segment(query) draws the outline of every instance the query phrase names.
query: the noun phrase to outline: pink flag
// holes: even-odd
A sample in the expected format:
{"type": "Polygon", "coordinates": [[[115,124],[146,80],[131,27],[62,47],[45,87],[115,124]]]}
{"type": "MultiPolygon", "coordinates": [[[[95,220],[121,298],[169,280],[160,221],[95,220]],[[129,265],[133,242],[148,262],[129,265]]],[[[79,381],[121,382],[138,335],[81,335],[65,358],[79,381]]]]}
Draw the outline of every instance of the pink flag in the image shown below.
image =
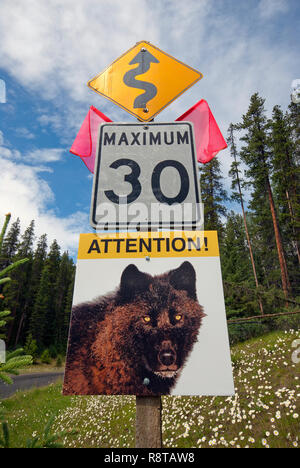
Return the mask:
{"type": "Polygon", "coordinates": [[[222,134],[206,101],[202,99],[196,104],[183,114],[183,115],[176,119],[178,121],[191,121],[194,125],[195,142],[198,162],[206,163],[213,159],[219,151],[226,148],[227,144],[222,134]]]}
{"type": "MultiPolygon", "coordinates": [[[[198,162],[206,163],[213,159],[219,151],[226,148],[227,144],[223,136],[206,101],[202,99],[180,117],[175,120],[180,121],[189,121],[194,124],[195,142],[198,162]]],[[[90,171],[94,173],[95,158],[96,154],[99,125],[104,122],[112,122],[109,118],[92,105],[82,125],[70,150],[70,152],[80,157],[90,171]]]]}
{"type": "Polygon", "coordinates": [[[94,171],[95,159],[97,147],[97,141],[98,135],[99,125],[104,122],[112,122],[109,118],[93,106],[91,106],[87,114],[70,150],[70,152],[80,157],[87,167],[93,174],[94,171]]]}

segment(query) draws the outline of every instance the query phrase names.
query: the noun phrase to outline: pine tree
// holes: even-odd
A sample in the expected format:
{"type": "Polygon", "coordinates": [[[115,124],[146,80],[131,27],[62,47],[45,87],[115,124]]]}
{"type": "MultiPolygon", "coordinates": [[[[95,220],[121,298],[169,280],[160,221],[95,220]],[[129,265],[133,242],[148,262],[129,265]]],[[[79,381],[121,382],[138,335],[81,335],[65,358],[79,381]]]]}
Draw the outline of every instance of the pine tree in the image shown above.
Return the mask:
{"type": "Polygon", "coordinates": [[[23,308],[21,317],[18,324],[18,329],[16,339],[17,344],[20,340],[23,344],[25,342],[25,338],[27,334],[30,318],[30,314],[32,313],[41,277],[42,272],[46,257],[47,253],[47,237],[44,233],[40,238],[33,256],[31,272],[30,277],[29,288],[25,303],[23,308]]]}
{"type": "MultiPolygon", "coordinates": [[[[23,349],[20,348],[15,351],[6,353],[6,362],[0,362],[0,379],[7,384],[12,384],[13,382],[10,375],[18,375],[18,370],[32,364],[33,359],[31,355],[23,355],[23,349]]],[[[44,432],[41,438],[35,436],[34,438],[26,441],[26,448],[62,448],[63,446],[59,441],[70,435],[74,435],[78,432],[68,430],[55,434],[51,433],[51,429],[54,420],[54,416],[52,416],[47,423],[45,427],[44,432]]],[[[19,259],[19,260],[0,271],[0,285],[5,284],[10,282],[10,278],[6,276],[8,273],[12,273],[16,268],[27,263],[29,259],[19,259]]],[[[0,439],[0,447],[6,448],[10,448],[10,433],[8,425],[1,412],[0,417],[0,422],[2,429],[2,433],[0,439]]],[[[1,338],[6,338],[2,334],[1,330],[6,324],[10,311],[0,311],[0,334],[1,338]]],[[[4,236],[10,219],[10,214],[7,214],[5,222],[0,235],[0,255],[1,257],[4,236]]],[[[27,349],[36,352],[36,344],[32,338],[32,336],[29,336],[27,342],[27,349]]],[[[0,302],[4,298],[0,295],[0,302]]]]}
{"type": "Polygon", "coordinates": [[[69,288],[73,278],[73,269],[74,271],[73,261],[69,257],[67,252],[64,252],[61,259],[59,268],[55,290],[56,290],[55,313],[55,341],[56,349],[60,352],[64,351],[66,343],[65,338],[65,314],[66,302],[69,288]]]}
{"type": "Polygon", "coordinates": [[[253,277],[251,273],[251,266],[248,252],[248,248],[244,228],[244,222],[242,216],[231,211],[227,218],[227,222],[225,228],[221,259],[222,265],[222,274],[224,285],[227,318],[246,316],[257,315],[257,305],[256,301],[249,297],[248,290],[253,287],[254,283],[253,277]]]}
{"type": "Polygon", "coordinates": [[[300,105],[292,102],[289,106],[288,115],[288,119],[291,130],[291,136],[293,144],[293,149],[294,159],[297,166],[299,167],[300,161],[300,105]]]}
{"type": "Polygon", "coordinates": [[[5,305],[9,306],[11,310],[13,320],[8,330],[8,339],[9,345],[16,345],[16,338],[20,319],[21,321],[22,312],[27,300],[28,296],[32,263],[32,258],[33,254],[32,250],[34,238],[34,221],[33,220],[25,231],[22,237],[16,254],[13,260],[16,261],[25,257],[29,259],[24,268],[15,270],[11,276],[11,282],[3,288],[3,292],[5,299],[4,301],[5,305]]]}
{"type": "Polygon", "coordinates": [[[291,239],[293,249],[298,259],[298,265],[300,262],[300,249],[299,245],[300,229],[300,202],[298,190],[300,179],[300,168],[296,165],[294,152],[295,148],[292,138],[292,128],[289,123],[289,116],[284,114],[278,105],[273,108],[272,118],[270,125],[272,132],[271,136],[272,154],[272,164],[273,174],[272,179],[276,197],[277,204],[279,207],[279,220],[280,224],[285,230],[285,245],[290,244],[289,240],[291,239]]]}
{"type": "Polygon", "coordinates": [[[300,197],[299,193],[300,173],[300,169],[296,162],[297,156],[296,146],[293,137],[293,126],[291,125],[290,114],[288,113],[284,114],[278,105],[273,108],[272,120],[270,120],[272,152],[272,181],[274,189],[274,195],[278,209],[278,216],[285,247],[287,258],[287,262],[294,294],[299,294],[300,274],[299,268],[300,260],[300,197]]]}
{"type": "Polygon", "coordinates": [[[20,225],[20,220],[19,218],[12,224],[10,229],[8,233],[3,240],[1,257],[0,260],[0,268],[5,268],[12,262],[15,255],[19,243],[20,225]]]}
{"type": "Polygon", "coordinates": [[[50,297],[48,310],[45,319],[45,326],[44,343],[47,348],[55,341],[56,313],[57,289],[57,281],[59,270],[60,263],[61,259],[60,252],[60,247],[55,239],[51,244],[49,253],[46,260],[46,263],[49,268],[49,280],[50,286],[49,293],[50,297]]]}
{"type": "Polygon", "coordinates": [[[36,296],[32,314],[30,319],[29,332],[37,342],[39,350],[54,344],[55,334],[55,314],[56,292],[56,287],[60,261],[60,248],[55,239],[51,245],[51,246],[43,267],[41,278],[36,296]]]}
{"type": "Polygon", "coordinates": [[[223,221],[223,217],[225,217],[227,212],[225,203],[228,199],[227,194],[223,187],[223,178],[221,174],[221,170],[220,163],[216,157],[208,163],[201,166],[200,171],[200,179],[202,202],[204,205],[204,210],[205,230],[217,230],[221,242],[224,229],[223,221]]]}
{"type": "MultiPolygon", "coordinates": [[[[228,131],[229,135],[228,138],[228,142],[233,160],[229,174],[232,180],[232,186],[231,184],[232,192],[231,199],[240,203],[242,211],[243,218],[243,222],[245,230],[249,251],[253,273],[255,281],[256,288],[260,287],[259,286],[255,263],[253,251],[248,228],[247,224],[246,213],[244,205],[244,199],[242,189],[245,184],[243,179],[241,178],[240,163],[238,160],[238,153],[237,148],[235,143],[234,132],[234,128],[233,124],[231,124],[228,131]]],[[[264,313],[261,299],[258,300],[261,313],[262,314],[264,313]]]]}
{"type": "MultiPolygon", "coordinates": [[[[0,380],[11,385],[12,381],[8,374],[18,374],[18,369],[26,366],[32,363],[32,356],[22,356],[23,352],[22,348],[10,353],[6,353],[6,363],[0,363],[0,380]]],[[[11,273],[23,264],[23,268],[28,261],[28,259],[24,259],[19,259],[19,260],[0,271],[0,284],[9,283],[11,278],[6,276],[6,275],[11,273]]],[[[4,237],[11,215],[9,213],[6,217],[5,222],[0,235],[0,256],[2,253],[3,241],[4,237]]],[[[0,329],[5,328],[10,312],[6,310],[0,312],[0,329]]],[[[6,337],[1,331],[1,339],[6,337]]],[[[1,296],[0,300],[2,300],[1,296]]]]}
{"type": "MultiPolygon", "coordinates": [[[[282,287],[285,298],[288,298],[291,289],[281,234],[280,232],[277,213],[270,181],[270,150],[267,120],[265,116],[264,101],[257,93],[251,97],[249,109],[242,119],[242,123],[238,127],[245,131],[241,139],[245,144],[240,151],[241,159],[247,164],[247,169],[246,174],[250,179],[253,188],[250,208],[255,211],[257,220],[260,224],[260,228],[263,234],[267,232],[270,218],[272,222],[276,245],[280,268],[282,287]]],[[[270,249],[270,244],[265,237],[266,244],[270,249]]]]}
{"type": "Polygon", "coordinates": [[[51,277],[49,264],[46,263],[43,269],[39,286],[30,320],[29,333],[36,342],[39,351],[43,350],[44,344],[44,340],[45,330],[47,325],[46,320],[47,315],[52,303],[51,291],[52,289],[51,277]]]}
{"type": "Polygon", "coordinates": [[[68,331],[74,281],[74,275],[75,267],[67,252],[60,256],[60,248],[56,240],[52,244],[47,255],[47,238],[45,234],[41,236],[33,253],[32,248],[34,237],[34,224],[33,220],[22,236],[21,241],[17,243],[19,228],[19,219],[15,222],[6,237],[5,236],[10,216],[0,234],[0,242],[2,246],[2,253],[4,248],[10,253],[11,259],[4,272],[11,272],[11,278],[0,279],[0,288],[4,288],[3,295],[0,290],[0,300],[5,307],[13,309],[13,318],[5,313],[0,323],[8,322],[8,329],[10,336],[9,347],[19,344],[28,346],[28,342],[36,341],[40,352],[46,347],[56,346],[61,352],[65,352],[68,331]],[[22,264],[22,257],[26,252],[28,254],[27,263],[21,272],[14,271],[12,261],[22,264]]]}
{"type": "Polygon", "coordinates": [[[24,348],[25,353],[32,356],[33,362],[34,363],[35,363],[38,356],[37,353],[38,349],[37,345],[36,340],[35,341],[30,333],[27,337],[24,348]]]}

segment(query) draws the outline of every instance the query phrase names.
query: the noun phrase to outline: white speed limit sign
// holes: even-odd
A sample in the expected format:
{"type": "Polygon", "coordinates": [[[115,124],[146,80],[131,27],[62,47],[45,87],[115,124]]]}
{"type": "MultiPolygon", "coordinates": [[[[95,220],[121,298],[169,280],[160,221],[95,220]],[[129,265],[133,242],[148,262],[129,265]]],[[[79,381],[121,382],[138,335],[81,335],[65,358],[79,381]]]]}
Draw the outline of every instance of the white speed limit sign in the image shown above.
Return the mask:
{"type": "Polygon", "coordinates": [[[98,149],[96,158],[90,218],[92,227],[100,229],[125,229],[138,227],[143,228],[157,227],[166,228],[181,228],[183,223],[190,226],[198,226],[201,219],[199,181],[194,143],[193,128],[192,124],[188,122],[174,122],[172,123],[106,123],[100,126],[98,149]]]}

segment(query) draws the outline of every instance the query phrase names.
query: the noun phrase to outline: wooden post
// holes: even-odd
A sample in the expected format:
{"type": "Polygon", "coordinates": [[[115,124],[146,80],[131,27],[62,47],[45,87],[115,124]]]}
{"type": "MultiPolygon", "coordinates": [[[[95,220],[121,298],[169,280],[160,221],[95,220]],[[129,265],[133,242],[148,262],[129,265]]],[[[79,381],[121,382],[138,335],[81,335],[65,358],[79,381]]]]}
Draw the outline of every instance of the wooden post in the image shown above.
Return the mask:
{"type": "Polygon", "coordinates": [[[161,396],[154,397],[136,396],[136,448],[162,448],[162,435],[161,412],[161,396]]]}
{"type": "MultiPolygon", "coordinates": [[[[135,444],[136,448],[162,448],[162,422],[161,411],[162,409],[160,396],[136,396],[136,431],[135,444]]],[[[141,228],[141,233],[146,231],[151,232],[151,230],[141,228]]],[[[152,231],[157,231],[157,229],[152,229],[152,231]]]]}

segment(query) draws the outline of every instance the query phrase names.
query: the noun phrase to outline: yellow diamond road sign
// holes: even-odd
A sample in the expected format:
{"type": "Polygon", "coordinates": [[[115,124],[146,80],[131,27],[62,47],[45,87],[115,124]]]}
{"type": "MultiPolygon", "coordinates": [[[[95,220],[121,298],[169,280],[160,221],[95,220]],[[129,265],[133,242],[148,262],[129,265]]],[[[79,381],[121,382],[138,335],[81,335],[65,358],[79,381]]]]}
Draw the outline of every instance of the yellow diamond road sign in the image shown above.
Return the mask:
{"type": "Polygon", "coordinates": [[[201,73],[162,51],[148,42],[143,41],[138,43],[116,60],[107,68],[101,73],[88,82],[88,86],[95,91],[113,102],[142,121],[149,121],[179,96],[203,77],[201,73]]]}

